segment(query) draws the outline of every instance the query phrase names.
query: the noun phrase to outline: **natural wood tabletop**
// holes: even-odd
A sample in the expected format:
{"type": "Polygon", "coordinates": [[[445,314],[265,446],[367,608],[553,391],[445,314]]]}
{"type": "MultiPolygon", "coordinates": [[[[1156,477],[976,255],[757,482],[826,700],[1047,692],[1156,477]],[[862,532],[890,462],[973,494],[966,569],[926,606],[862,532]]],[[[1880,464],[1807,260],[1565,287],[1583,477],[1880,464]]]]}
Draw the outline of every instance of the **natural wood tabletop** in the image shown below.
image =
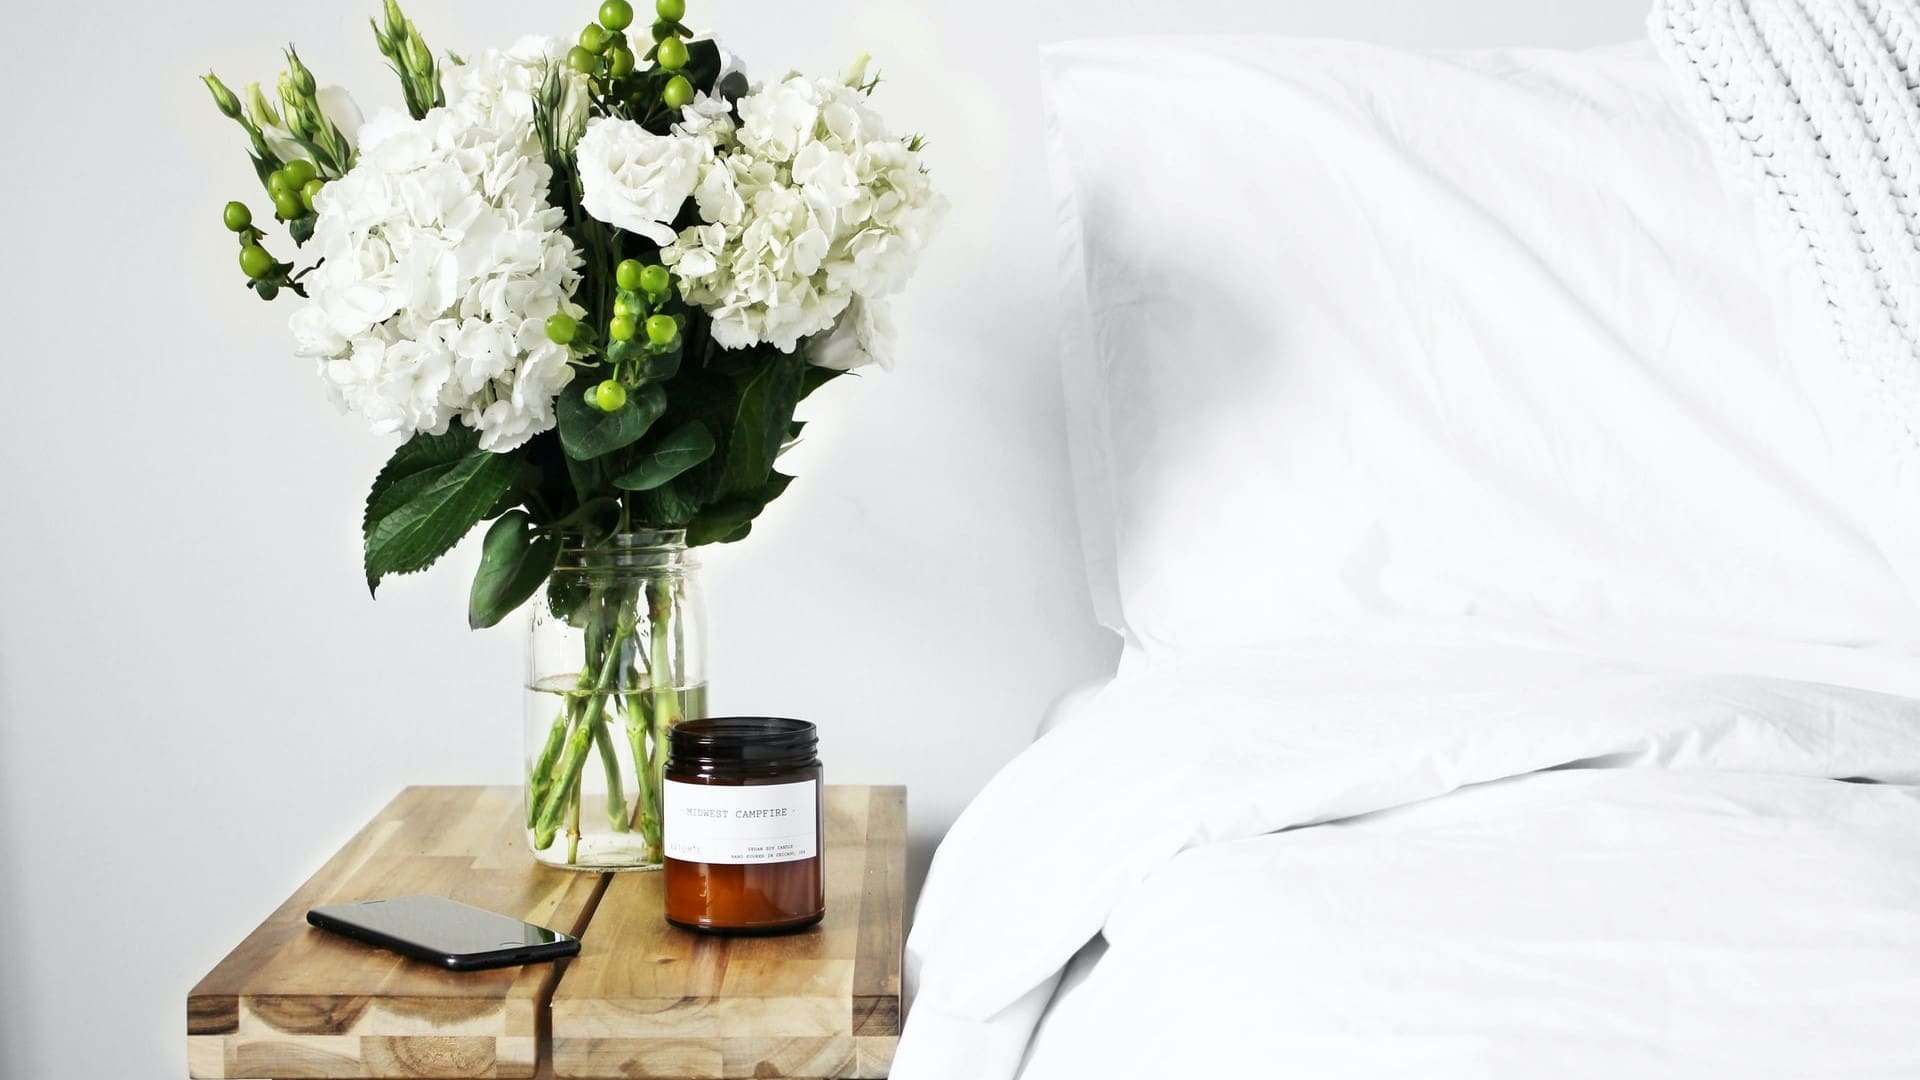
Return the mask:
{"type": "Polygon", "coordinates": [[[513,787],[418,787],[403,792],[193,989],[188,996],[189,1069],[193,1077],[283,1080],[299,1077],[527,1077],[596,1078],[885,1077],[899,1031],[905,861],[905,790],[897,787],[828,786],[825,792],[827,907],[822,923],[795,935],[741,938],[702,935],[669,927],[661,916],[661,879],[657,873],[596,874],[547,869],[524,848],[521,793],[513,787]],[[582,954],[572,961],[465,973],[450,972],[306,926],[305,911],[313,905],[406,894],[435,894],[572,933],[582,938],[582,954]]]}
{"type": "Polygon", "coordinates": [[[824,797],[827,839],[825,919],[811,932],[771,937],[721,937],[684,932],[663,922],[661,874],[622,874],[611,882],[581,947],[552,996],[554,1068],[558,1077],[885,1077],[900,1026],[900,947],[905,865],[905,809],[903,788],[827,787],[824,797]]]}

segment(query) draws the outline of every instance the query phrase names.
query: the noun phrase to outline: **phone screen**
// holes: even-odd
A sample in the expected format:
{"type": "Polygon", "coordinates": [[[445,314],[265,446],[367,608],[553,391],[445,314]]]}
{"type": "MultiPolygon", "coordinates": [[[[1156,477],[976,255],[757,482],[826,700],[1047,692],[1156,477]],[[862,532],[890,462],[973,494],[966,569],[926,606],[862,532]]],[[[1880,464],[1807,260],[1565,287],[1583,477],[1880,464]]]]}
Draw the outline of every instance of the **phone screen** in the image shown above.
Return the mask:
{"type": "Polygon", "coordinates": [[[571,939],[566,934],[436,896],[411,895],[326,906],[314,909],[313,913],[349,926],[373,932],[446,957],[499,952],[504,949],[550,945],[571,939]]]}

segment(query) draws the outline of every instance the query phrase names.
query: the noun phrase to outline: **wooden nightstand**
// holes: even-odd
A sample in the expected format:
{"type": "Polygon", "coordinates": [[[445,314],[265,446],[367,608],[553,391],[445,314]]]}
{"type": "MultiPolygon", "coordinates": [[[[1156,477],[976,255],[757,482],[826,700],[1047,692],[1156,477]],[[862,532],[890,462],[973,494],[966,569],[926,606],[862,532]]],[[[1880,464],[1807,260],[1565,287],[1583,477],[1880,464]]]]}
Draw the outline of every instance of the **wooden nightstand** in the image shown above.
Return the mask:
{"type": "Polygon", "coordinates": [[[900,964],[904,925],[905,789],[896,787],[827,787],[827,913],[821,924],[798,935],[723,939],[676,930],[662,920],[658,873],[582,874],[543,868],[528,855],[522,839],[520,791],[504,787],[408,788],[193,989],[188,996],[189,1069],[193,1077],[268,1080],[314,1077],[804,1078],[884,1078],[901,1028],[900,964]],[[564,963],[454,974],[307,927],[304,913],[312,905],[408,893],[434,893],[581,936],[582,955],[564,963]]]}

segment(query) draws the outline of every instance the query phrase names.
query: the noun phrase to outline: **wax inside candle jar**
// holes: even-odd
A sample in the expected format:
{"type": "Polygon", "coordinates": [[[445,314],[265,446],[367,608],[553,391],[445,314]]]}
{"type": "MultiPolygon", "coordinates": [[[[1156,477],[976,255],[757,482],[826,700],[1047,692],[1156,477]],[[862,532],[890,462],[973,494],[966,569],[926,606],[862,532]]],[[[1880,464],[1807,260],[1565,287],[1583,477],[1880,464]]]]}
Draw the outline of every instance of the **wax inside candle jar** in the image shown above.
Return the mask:
{"type": "Polygon", "coordinates": [[[682,722],[671,730],[663,793],[666,917],[674,926],[719,933],[763,933],[796,930],[819,921],[824,912],[824,831],[816,728],[805,721],[759,717],[717,717],[682,722]]]}

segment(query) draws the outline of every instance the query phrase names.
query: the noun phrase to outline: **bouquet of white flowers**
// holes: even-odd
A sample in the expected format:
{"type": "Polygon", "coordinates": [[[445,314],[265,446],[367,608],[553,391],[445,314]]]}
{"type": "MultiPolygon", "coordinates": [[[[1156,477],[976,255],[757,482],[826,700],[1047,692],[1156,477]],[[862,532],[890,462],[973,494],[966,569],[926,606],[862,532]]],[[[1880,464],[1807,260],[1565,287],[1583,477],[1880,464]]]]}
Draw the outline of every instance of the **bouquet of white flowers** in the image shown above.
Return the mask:
{"type": "MultiPolygon", "coordinates": [[[[426,569],[479,523],[490,520],[468,610],[472,627],[492,626],[542,589],[568,545],[592,545],[641,530],[684,530],[687,546],[738,540],[790,480],[773,466],[797,434],[795,404],[840,372],[890,359],[887,298],[902,288],[945,203],[931,188],[918,139],[892,136],[872,108],[864,57],[836,80],[792,75],[756,86],[712,38],[695,37],[684,24],[685,0],[658,0],[648,42],[627,36],[634,15],[628,0],[607,0],[573,43],[533,36],[504,51],[437,57],[392,0],[374,36],[400,80],[406,111],[382,111],[364,123],[344,92],[323,87],[290,47],[275,106],[255,83],[239,96],[211,74],[204,78],[220,110],[245,128],[257,177],[303,260],[281,261],[244,202],[225,207],[249,288],[266,300],[291,293],[294,352],[313,361],[334,400],[382,432],[406,437],[374,482],[364,513],[365,580],[426,569]]],[[[641,638],[669,634],[662,605],[645,595],[562,596],[550,594],[552,614],[584,630],[583,682],[554,723],[551,753],[530,763],[529,818],[538,849],[577,805],[580,759],[626,677],[594,681],[617,660],[636,686],[648,681],[641,638]]],[[[685,703],[662,702],[633,747],[641,783],[658,775],[653,744],[685,703]]],[[[657,815],[643,800],[634,822],[657,837],[657,815]]]]}

